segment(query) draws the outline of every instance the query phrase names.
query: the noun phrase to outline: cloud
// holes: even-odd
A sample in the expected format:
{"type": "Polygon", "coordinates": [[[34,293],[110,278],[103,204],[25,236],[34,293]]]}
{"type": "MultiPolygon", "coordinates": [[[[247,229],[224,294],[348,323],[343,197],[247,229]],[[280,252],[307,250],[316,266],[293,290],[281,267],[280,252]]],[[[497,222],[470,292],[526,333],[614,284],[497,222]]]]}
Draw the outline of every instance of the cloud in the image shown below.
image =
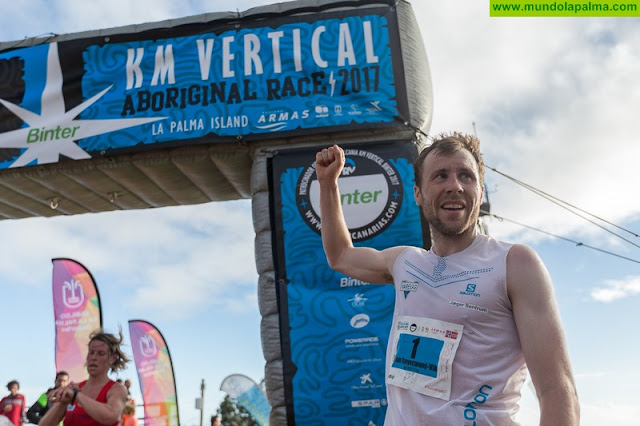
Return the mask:
{"type": "MultiPolygon", "coordinates": [[[[640,197],[629,197],[635,186],[631,177],[640,153],[635,134],[627,130],[635,128],[640,101],[637,77],[640,73],[640,28],[620,19],[584,20],[561,20],[530,18],[489,18],[486,4],[480,2],[461,9],[455,4],[420,2],[412,6],[421,16],[438,16],[438,19],[419,19],[431,70],[434,96],[432,134],[459,129],[471,133],[475,122],[486,163],[505,173],[583,209],[615,223],[634,220],[640,213],[640,197]]],[[[562,236],[602,244],[602,231],[488,169],[486,177],[493,213],[562,236]]],[[[550,237],[505,222],[489,221],[489,232],[498,238],[510,240],[516,238],[529,242],[550,237]]],[[[608,248],[617,243],[614,238],[605,241],[608,248]]]]}
{"type": "Polygon", "coordinates": [[[187,245],[178,250],[166,254],[167,261],[156,262],[151,270],[141,271],[141,281],[130,304],[142,310],[164,310],[174,317],[180,317],[208,307],[238,311],[237,300],[244,300],[240,305],[244,312],[256,311],[258,307],[256,293],[258,277],[255,266],[252,226],[250,218],[246,217],[245,230],[241,233],[206,235],[187,240],[187,245]]]}
{"type": "Polygon", "coordinates": [[[51,284],[51,258],[62,257],[77,260],[90,270],[99,286],[120,289],[134,296],[124,301],[144,313],[159,310],[175,317],[191,314],[211,306],[221,309],[238,309],[234,300],[244,300],[246,310],[258,310],[255,296],[258,277],[255,265],[254,234],[249,199],[220,203],[118,212],[78,215],[70,217],[24,219],[19,221],[0,221],[0,232],[10,248],[0,258],[0,274],[5,282],[45,289],[51,284]]]}
{"type": "Polygon", "coordinates": [[[604,286],[592,289],[590,294],[593,300],[605,303],[609,303],[624,298],[640,294],[640,276],[630,276],[620,280],[609,280],[604,283],[604,286]]]}
{"type": "MultiPolygon", "coordinates": [[[[147,238],[136,236],[135,240],[130,237],[127,248],[122,247],[131,259],[126,262],[127,275],[120,276],[123,285],[130,285],[136,290],[130,304],[143,311],[160,310],[173,317],[182,317],[213,306],[217,309],[228,309],[234,300],[246,298],[247,293],[255,295],[258,277],[255,266],[254,240],[255,236],[252,225],[250,204],[247,200],[239,202],[216,203],[200,206],[182,207],[158,216],[158,220],[147,238]]],[[[257,310],[257,302],[244,305],[247,310],[257,310]]]]}
{"type": "Polygon", "coordinates": [[[194,15],[223,11],[243,11],[249,8],[274,3],[269,0],[238,0],[231,4],[219,7],[206,0],[191,0],[179,2],[171,0],[139,0],[134,2],[127,0],[112,0],[105,2],[66,0],[51,2],[40,0],[23,0],[19,2],[10,2],[2,7],[6,17],[11,15],[12,19],[5,19],[0,29],[0,40],[9,41],[20,40],[45,34],[65,34],[96,30],[168,20],[194,15]],[[25,29],[23,24],[26,19],[30,22],[27,31],[37,28],[42,29],[37,33],[24,33],[25,29]]]}
{"type": "Polygon", "coordinates": [[[636,404],[626,404],[605,402],[598,404],[581,404],[581,426],[588,426],[612,425],[621,426],[630,426],[638,424],[637,420],[640,416],[640,407],[636,404]]]}
{"type": "Polygon", "coordinates": [[[576,381],[582,380],[595,379],[599,379],[607,376],[608,374],[609,373],[601,372],[591,372],[589,373],[576,373],[574,376],[576,381]]]}

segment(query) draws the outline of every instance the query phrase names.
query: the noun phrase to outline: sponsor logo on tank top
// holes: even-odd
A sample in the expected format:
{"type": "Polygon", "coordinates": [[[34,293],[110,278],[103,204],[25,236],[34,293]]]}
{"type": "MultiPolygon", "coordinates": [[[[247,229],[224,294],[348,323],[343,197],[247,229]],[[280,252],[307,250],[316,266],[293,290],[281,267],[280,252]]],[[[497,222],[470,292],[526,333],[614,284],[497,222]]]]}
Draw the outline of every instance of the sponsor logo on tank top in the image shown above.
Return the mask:
{"type": "Polygon", "coordinates": [[[403,280],[400,285],[400,290],[404,292],[404,296],[406,300],[409,293],[417,291],[417,290],[419,286],[419,282],[417,281],[411,281],[403,280]]]}
{"type": "Polygon", "coordinates": [[[438,288],[451,285],[458,285],[466,282],[466,289],[461,294],[471,295],[477,297],[481,296],[476,292],[476,284],[468,281],[481,279],[483,274],[491,272],[493,268],[481,268],[473,270],[460,271],[456,270],[451,273],[447,273],[447,259],[438,257],[432,273],[427,272],[421,265],[412,260],[404,259],[405,272],[420,282],[425,284],[432,288],[438,288]]]}
{"type": "Polygon", "coordinates": [[[412,292],[410,291],[415,291],[418,289],[419,283],[416,281],[408,281],[404,280],[401,282],[400,289],[403,291],[412,292]]]}
{"type": "Polygon", "coordinates": [[[480,294],[476,292],[476,284],[472,283],[468,283],[466,286],[465,291],[461,291],[460,294],[463,295],[471,296],[476,297],[480,297],[480,294]]]}
{"type": "Polygon", "coordinates": [[[486,402],[491,395],[492,386],[486,385],[481,386],[477,393],[471,402],[466,405],[463,413],[465,421],[471,421],[474,423],[465,423],[465,425],[476,425],[477,412],[476,411],[479,407],[486,402]]]}
{"type": "Polygon", "coordinates": [[[484,312],[484,313],[488,312],[488,309],[484,307],[468,303],[455,301],[453,301],[453,300],[449,302],[449,304],[456,307],[460,307],[473,310],[480,312],[484,312]]]}

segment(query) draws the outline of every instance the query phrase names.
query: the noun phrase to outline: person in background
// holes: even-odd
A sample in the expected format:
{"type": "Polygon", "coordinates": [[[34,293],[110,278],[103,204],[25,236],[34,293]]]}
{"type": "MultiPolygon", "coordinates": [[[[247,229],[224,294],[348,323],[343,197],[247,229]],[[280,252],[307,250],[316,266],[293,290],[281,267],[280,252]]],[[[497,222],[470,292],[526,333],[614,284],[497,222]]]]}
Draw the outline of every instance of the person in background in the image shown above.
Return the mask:
{"type": "Polygon", "coordinates": [[[54,389],[66,386],[69,382],[69,374],[65,371],[59,371],[56,375],[53,389],[50,388],[40,396],[36,402],[29,408],[26,415],[29,422],[33,424],[38,424],[41,418],[43,417],[50,406],[48,402],[48,394],[54,389]]]}
{"type": "Polygon", "coordinates": [[[121,426],[139,426],[139,422],[135,415],[136,405],[130,403],[126,403],[123,412],[121,426]]]}
{"type": "Polygon", "coordinates": [[[130,379],[126,379],[125,381],[124,379],[124,385],[126,388],[127,392],[128,404],[133,404],[135,407],[135,401],[132,397],[130,388],[132,384],[130,379]]]}
{"type": "Polygon", "coordinates": [[[321,231],[323,245],[329,265],[335,270],[362,281],[374,284],[394,283],[395,291],[395,306],[386,357],[387,408],[385,426],[404,425],[494,424],[514,426],[522,386],[529,370],[539,401],[541,425],[575,426],[579,425],[579,404],[564,335],[549,274],[537,254],[527,246],[502,242],[478,233],[477,226],[483,191],[484,166],[477,138],[457,132],[437,137],[419,154],[414,164],[415,177],[414,198],[430,226],[432,244],[429,250],[418,247],[397,246],[379,250],[367,247],[354,246],[342,210],[338,181],[345,163],[345,152],[337,144],[316,153],[316,171],[320,189],[321,231]]]}
{"type": "Polygon", "coordinates": [[[215,415],[211,416],[211,426],[221,426],[221,421],[218,415],[215,415]]]}
{"type": "Polygon", "coordinates": [[[63,421],[65,426],[116,426],[120,423],[122,414],[127,398],[127,392],[125,386],[109,378],[109,372],[116,372],[124,369],[129,360],[122,350],[121,345],[124,339],[120,329],[118,337],[99,329],[90,335],[86,360],[86,367],[90,378],[77,384],[72,382],[66,386],[55,389],[49,393],[49,402],[53,404],[39,423],[39,426],[54,426],[63,421]]]}
{"type": "Polygon", "coordinates": [[[7,388],[10,392],[10,394],[0,400],[0,413],[6,416],[16,426],[20,426],[27,422],[26,415],[26,401],[24,396],[18,393],[19,387],[19,382],[16,380],[12,380],[7,384],[7,388]]]}

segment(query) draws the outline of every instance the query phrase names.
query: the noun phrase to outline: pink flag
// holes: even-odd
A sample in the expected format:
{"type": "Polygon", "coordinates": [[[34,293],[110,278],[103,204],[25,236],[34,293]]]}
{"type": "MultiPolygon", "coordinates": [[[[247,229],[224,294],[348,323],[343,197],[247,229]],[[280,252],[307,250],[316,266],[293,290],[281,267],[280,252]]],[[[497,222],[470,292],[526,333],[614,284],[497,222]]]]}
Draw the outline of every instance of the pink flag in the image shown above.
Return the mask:
{"type": "Polygon", "coordinates": [[[140,320],[129,320],[130,339],[139,380],[143,397],[144,411],[144,426],[179,426],[179,420],[175,382],[171,358],[169,350],[163,337],[157,328],[148,322],[140,320]]]}
{"type": "Polygon", "coordinates": [[[102,327],[102,320],[99,294],[93,278],[88,270],[80,263],[70,259],[53,259],[53,277],[52,281],[55,327],[56,331],[55,352],[56,371],[64,370],[68,372],[71,380],[78,382],[87,378],[86,366],[85,366],[90,334],[95,330],[102,327]]]}

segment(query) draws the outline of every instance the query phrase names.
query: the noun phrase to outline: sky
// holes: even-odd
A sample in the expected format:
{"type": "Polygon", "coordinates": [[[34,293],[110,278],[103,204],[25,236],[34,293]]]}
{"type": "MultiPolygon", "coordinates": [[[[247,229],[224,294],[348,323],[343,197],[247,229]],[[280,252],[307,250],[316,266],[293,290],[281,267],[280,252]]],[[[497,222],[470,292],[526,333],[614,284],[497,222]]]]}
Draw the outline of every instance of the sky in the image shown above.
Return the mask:
{"type": "MultiPolygon", "coordinates": [[[[478,134],[488,169],[485,177],[492,215],[485,220],[490,234],[502,240],[528,244],[540,254],[553,280],[581,405],[582,425],[640,425],[640,407],[636,399],[640,374],[637,362],[640,343],[636,337],[640,321],[640,238],[640,198],[637,193],[640,146],[636,136],[640,103],[640,28],[637,18],[490,18],[488,2],[421,1],[412,2],[429,60],[434,100],[430,134],[456,130],[478,134]],[[604,230],[528,190],[503,175],[525,183],[621,227],[604,230]]],[[[53,258],[68,257],[83,263],[93,274],[100,291],[105,329],[116,332],[119,326],[128,338],[128,319],[144,319],[156,325],[166,338],[173,359],[182,425],[199,425],[201,412],[194,407],[204,379],[204,424],[224,397],[219,385],[228,374],[243,373],[259,382],[265,375],[261,341],[250,199],[185,207],[0,221],[0,280],[2,336],[0,355],[0,384],[17,378],[29,405],[53,383],[55,366],[51,275],[53,258]]],[[[228,10],[224,2],[156,0],[56,1],[25,0],[5,3],[0,21],[0,41],[13,41],[49,33],[62,34],[183,17],[196,14],[228,10]]],[[[526,385],[521,420],[526,425],[536,423],[535,398],[526,385]]],[[[118,376],[133,380],[133,397],[141,400],[136,372],[132,365],[118,376]]],[[[271,2],[235,0],[233,9],[244,10],[271,2]]]]}

